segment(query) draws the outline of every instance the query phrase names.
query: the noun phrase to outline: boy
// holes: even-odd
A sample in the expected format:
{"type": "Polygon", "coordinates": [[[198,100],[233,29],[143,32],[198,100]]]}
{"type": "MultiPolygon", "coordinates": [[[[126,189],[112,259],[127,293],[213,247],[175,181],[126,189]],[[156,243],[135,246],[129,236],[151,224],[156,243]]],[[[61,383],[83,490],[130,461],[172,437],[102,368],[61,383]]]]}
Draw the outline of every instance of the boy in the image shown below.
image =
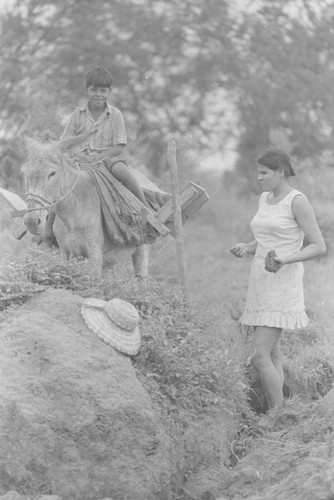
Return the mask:
{"type": "Polygon", "coordinates": [[[123,116],[120,110],[109,104],[107,99],[112,89],[112,78],[110,73],[103,67],[96,67],[87,72],[85,80],[85,94],[88,100],[87,104],[74,111],[60,139],[70,136],[78,135],[90,129],[97,130],[87,140],[90,144],[84,144],[82,148],[83,153],[78,163],[87,164],[96,163],[108,156],[112,174],[130,190],[143,204],[149,207],[141,187],[139,183],[131,172],[124,159],[119,158],[119,161],[115,161],[122,153],[127,143],[126,133],[123,116]]]}

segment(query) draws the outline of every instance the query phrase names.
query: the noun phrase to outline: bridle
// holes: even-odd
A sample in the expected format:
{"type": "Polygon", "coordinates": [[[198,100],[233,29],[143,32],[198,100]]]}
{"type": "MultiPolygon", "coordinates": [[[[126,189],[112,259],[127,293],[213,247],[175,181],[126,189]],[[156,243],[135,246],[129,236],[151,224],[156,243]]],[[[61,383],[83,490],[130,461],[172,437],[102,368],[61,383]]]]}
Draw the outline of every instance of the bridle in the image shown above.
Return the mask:
{"type": "Polygon", "coordinates": [[[27,192],[26,195],[26,202],[33,201],[38,203],[42,206],[39,207],[31,208],[25,210],[25,214],[26,213],[38,210],[44,210],[42,209],[48,210],[56,206],[68,197],[74,189],[79,179],[80,175],[79,171],[75,180],[73,184],[69,190],[58,200],[57,201],[52,203],[43,197],[34,193],[27,192]]]}
{"type": "Polygon", "coordinates": [[[26,203],[32,201],[39,204],[40,206],[32,208],[27,208],[23,210],[18,210],[11,212],[11,217],[19,217],[24,215],[30,212],[42,210],[49,210],[56,206],[68,197],[74,189],[79,179],[80,175],[80,167],[78,162],[75,162],[77,169],[78,169],[77,176],[74,181],[72,186],[70,188],[60,199],[55,202],[51,203],[50,201],[43,197],[37,194],[29,192],[26,193],[26,203]]]}

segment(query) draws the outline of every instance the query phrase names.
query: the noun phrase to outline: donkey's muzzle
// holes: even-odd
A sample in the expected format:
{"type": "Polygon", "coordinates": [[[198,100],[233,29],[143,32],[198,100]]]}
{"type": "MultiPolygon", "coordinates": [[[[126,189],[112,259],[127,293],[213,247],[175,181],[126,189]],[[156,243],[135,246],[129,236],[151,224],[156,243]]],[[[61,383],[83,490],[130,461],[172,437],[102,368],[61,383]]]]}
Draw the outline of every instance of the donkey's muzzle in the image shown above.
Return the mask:
{"type": "Polygon", "coordinates": [[[42,222],[41,219],[37,213],[31,213],[25,214],[24,220],[24,224],[27,228],[30,233],[34,235],[38,235],[41,234],[42,230],[43,230],[41,222],[42,222]]]}

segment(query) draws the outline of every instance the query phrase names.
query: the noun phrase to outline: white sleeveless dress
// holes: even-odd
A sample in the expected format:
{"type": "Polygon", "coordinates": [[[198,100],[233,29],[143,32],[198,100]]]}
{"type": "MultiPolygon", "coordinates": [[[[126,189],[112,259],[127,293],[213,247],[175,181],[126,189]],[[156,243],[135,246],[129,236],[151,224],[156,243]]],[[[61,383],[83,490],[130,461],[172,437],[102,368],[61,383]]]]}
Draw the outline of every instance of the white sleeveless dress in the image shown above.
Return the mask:
{"type": "Polygon", "coordinates": [[[305,312],[303,286],[303,278],[304,268],[301,262],[284,265],[276,274],[265,271],[265,256],[269,250],[275,250],[278,257],[284,257],[300,250],[302,246],[304,234],[294,218],[291,209],[293,199],[298,195],[305,196],[297,190],[293,190],[276,205],[268,205],[267,200],[271,193],[265,192],[261,194],[258,211],[251,222],[251,229],[258,244],[254,258],[251,266],[247,298],[245,309],[239,322],[246,325],[275,327],[285,329],[292,329],[305,327],[309,321],[305,312]]]}

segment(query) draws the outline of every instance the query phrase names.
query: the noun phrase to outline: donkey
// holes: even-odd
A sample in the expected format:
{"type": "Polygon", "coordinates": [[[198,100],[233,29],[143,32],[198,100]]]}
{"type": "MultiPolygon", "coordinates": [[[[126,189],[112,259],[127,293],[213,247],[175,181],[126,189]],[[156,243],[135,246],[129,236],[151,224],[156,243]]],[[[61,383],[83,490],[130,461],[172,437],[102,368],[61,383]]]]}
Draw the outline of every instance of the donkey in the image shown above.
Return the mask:
{"type": "Polygon", "coordinates": [[[148,272],[148,245],[142,245],[127,247],[117,247],[107,234],[103,224],[99,194],[89,174],[73,161],[70,154],[71,149],[86,139],[87,133],[80,136],[70,137],[57,142],[42,143],[30,138],[25,137],[25,143],[28,154],[27,162],[21,168],[24,178],[27,206],[24,223],[30,233],[36,235],[43,233],[47,213],[51,210],[56,214],[53,230],[60,249],[60,256],[63,261],[73,257],[82,257],[86,259],[92,277],[101,278],[103,265],[115,263],[113,253],[126,250],[131,253],[135,276],[146,276],[148,272]]]}

